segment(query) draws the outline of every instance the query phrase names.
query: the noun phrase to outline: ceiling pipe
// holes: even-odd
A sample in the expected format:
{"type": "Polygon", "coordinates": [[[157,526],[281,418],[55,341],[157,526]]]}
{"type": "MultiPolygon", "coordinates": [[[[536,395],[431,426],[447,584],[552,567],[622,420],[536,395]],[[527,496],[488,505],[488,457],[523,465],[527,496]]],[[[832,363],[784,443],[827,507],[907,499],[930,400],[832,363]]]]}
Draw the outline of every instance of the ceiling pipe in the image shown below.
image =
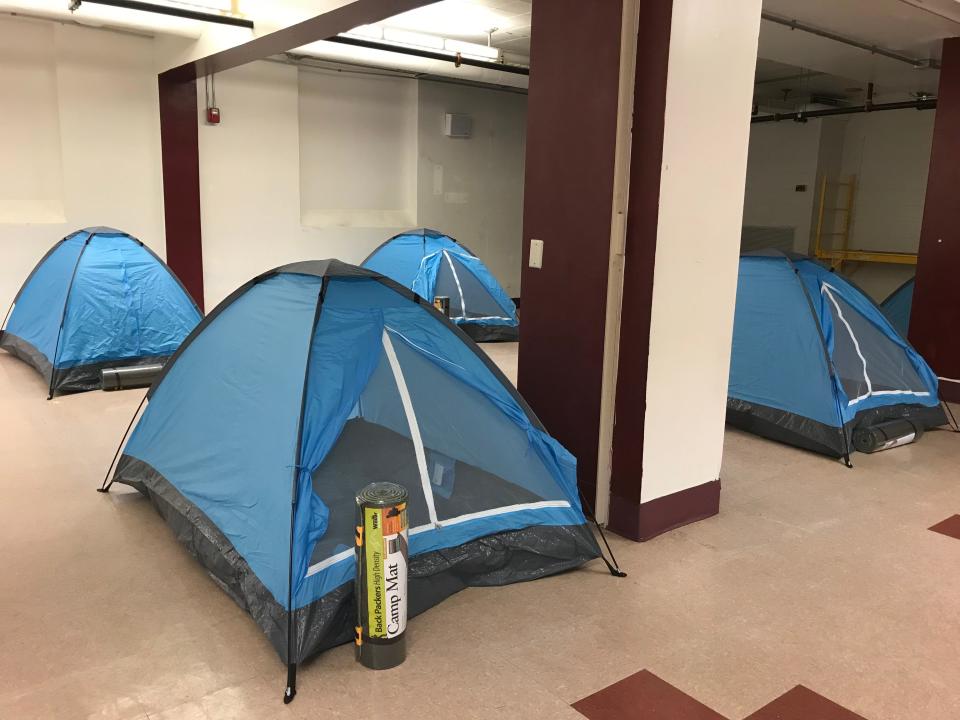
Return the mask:
{"type": "Polygon", "coordinates": [[[939,63],[932,59],[922,59],[910,56],[876,45],[862,41],[792,19],[775,14],[768,11],[761,11],[762,19],[784,26],[831,40],[875,54],[908,64],[915,68],[939,68],[939,63]]]}
{"type": "Polygon", "coordinates": [[[358,47],[395,53],[452,63],[458,66],[464,65],[528,76],[530,72],[528,67],[475,59],[464,57],[458,53],[454,55],[427,50],[384,43],[348,36],[338,35],[327,39],[327,41],[358,47]]]}
{"type": "Polygon", "coordinates": [[[795,80],[803,80],[826,75],[826,73],[818,71],[807,71],[799,73],[756,80],[754,84],[757,85],[789,82],[795,80]]]}
{"type": "Polygon", "coordinates": [[[68,9],[72,12],[76,11],[84,2],[177,17],[201,21],[254,29],[254,23],[250,20],[233,16],[202,12],[171,6],[154,4],[137,0],[69,0],[68,9]]]}
{"type": "Polygon", "coordinates": [[[476,87],[492,90],[524,95],[529,94],[526,87],[499,84],[466,78],[462,78],[439,75],[411,70],[400,70],[383,65],[375,65],[365,62],[353,62],[342,59],[328,59],[318,56],[287,52],[280,56],[270,57],[265,61],[280,63],[310,70],[332,73],[350,73],[360,75],[400,78],[471,87],[476,87]]]}
{"type": "Polygon", "coordinates": [[[787,113],[778,113],[763,115],[756,115],[751,118],[751,124],[759,123],[776,122],[791,120],[797,122],[805,122],[809,119],[861,113],[909,109],[920,110],[937,109],[937,98],[922,98],[917,100],[876,104],[871,103],[859,106],[787,113]]]}

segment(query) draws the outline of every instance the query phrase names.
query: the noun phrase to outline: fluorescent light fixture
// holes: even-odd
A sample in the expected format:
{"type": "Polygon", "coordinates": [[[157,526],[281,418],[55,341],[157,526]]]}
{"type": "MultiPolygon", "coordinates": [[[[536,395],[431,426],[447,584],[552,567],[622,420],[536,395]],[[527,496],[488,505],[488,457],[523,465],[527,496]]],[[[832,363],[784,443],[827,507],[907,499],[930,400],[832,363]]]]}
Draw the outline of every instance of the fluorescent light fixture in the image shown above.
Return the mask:
{"type": "Polygon", "coordinates": [[[383,27],[376,25],[363,25],[352,29],[344,35],[359,37],[374,40],[383,40],[383,27]]]}
{"type": "Polygon", "coordinates": [[[500,58],[500,49],[489,46],[452,39],[446,39],[444,42],[444,49],[453,53],[458,53],[464,56],[493,61],[498,61],[500,58]]]}
{"type": "Polygon", "coordinates": [[[434,50],[444,50],[444,39],[436,36],[388,27],[383,30],[383,39],[393,43],[434,50]]]}
{"type": "Polygon", "coordinates": [[[377,42],[447,54],[492,62],[500,62],[502,53],[500,49],[480,44],[392,27],[383,27],[379,25],[363,25],[352,29],[342,35],[377,42]]]}
{"type": "Polygon", "coordinates": [[[390,26],[414,29],[444,37],[474,36],[478,39],[483,38],[492,27],[502,30],[511,29],[517,25],[516,19],[526,19],[525,15],[499,12],[471,0],[445,0],[394,16],[389,20],[390,26]]]}

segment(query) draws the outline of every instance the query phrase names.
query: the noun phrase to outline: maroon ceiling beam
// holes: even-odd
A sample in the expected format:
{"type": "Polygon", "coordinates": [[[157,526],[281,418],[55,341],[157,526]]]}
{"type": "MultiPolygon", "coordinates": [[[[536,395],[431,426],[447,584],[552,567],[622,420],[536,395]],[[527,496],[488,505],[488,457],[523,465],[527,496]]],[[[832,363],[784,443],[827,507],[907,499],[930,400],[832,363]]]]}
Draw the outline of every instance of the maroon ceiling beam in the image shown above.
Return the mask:
{"type": "Polygon", "coordinates": [[[200,308],[204,309],[203,267],[198,133],[199,126],[195,79],[270,57],[316,41],[327,39],[361,25],[375,23],[404,12],[432,4],[436,0],[355,0],[344,6],[242,44],[163,72],[158,77],[166,248],[167,263],[181,280],[200,308]]]}

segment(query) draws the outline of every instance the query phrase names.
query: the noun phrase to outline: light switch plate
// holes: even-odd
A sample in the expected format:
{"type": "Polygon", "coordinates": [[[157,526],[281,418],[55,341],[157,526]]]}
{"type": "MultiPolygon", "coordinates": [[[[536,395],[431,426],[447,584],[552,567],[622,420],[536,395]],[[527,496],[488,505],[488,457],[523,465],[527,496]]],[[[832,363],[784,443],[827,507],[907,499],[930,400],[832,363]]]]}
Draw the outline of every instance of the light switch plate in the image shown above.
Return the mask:
{"type": "Polygon", "coordinates": [[[530,244],[529,267],[540,269],[542,268],[544,243],[542,240],[535,239],[531,239],[530,244]]]}

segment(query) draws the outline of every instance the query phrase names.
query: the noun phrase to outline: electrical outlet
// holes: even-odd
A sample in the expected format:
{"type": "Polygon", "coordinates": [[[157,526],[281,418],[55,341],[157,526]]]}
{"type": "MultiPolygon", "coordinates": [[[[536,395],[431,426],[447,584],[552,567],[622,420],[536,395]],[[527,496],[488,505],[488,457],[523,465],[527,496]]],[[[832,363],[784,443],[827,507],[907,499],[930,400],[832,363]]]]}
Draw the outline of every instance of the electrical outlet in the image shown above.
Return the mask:
{"type": "Polygon", "coordinates": [[[531,239],[530,244],[529,267],[538,269],[542,269],[544,242],[541,240],[535,239],[531,239]]]}

